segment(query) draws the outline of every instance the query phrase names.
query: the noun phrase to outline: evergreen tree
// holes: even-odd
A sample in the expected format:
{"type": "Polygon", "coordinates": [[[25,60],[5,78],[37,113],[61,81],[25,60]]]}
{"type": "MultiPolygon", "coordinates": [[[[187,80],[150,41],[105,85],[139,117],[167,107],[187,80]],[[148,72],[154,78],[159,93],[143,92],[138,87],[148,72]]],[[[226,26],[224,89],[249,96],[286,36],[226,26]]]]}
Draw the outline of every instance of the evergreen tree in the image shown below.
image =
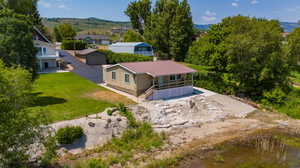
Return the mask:
{"type": "Polygon", "coordinates": [[[17,14],[9,10],[5,9],[0,11],[0,59],[2,59],[7,66],[19,65],[30,71],[34,77],[36,74],[36,49],[33,43],[33,27],[28,17],[23,15],[17,14]]]}

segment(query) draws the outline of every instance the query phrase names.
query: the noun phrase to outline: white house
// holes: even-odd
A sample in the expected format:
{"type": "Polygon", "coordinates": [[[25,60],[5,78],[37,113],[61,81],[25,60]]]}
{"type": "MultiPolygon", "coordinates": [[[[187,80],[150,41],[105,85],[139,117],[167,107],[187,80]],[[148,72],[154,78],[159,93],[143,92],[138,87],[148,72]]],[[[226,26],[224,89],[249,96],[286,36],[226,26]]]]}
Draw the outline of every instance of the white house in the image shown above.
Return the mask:
{"type": "Polygon", "coordinates": [[[35,47],[38,49],[38,52],[36,56],[37,58],[37,63],[38,71],[40,72],[44,72],[50,69],[57,69],[59,66],[58,59],[59,61],[59,52],[55,49],[55,45],[42,34],[38,29],[34,27],[34,33],[33,38],[35,47]]]}
{"type": "Polygon", "coordinates": [[[119,53],[126,53],[137,54],[147,56],[152,56],[154,55],[152,46],[146,43],[142,42],[117,42],[119,43],[115,43],[109,46],[108,49],[114,52],[119,53]]]}

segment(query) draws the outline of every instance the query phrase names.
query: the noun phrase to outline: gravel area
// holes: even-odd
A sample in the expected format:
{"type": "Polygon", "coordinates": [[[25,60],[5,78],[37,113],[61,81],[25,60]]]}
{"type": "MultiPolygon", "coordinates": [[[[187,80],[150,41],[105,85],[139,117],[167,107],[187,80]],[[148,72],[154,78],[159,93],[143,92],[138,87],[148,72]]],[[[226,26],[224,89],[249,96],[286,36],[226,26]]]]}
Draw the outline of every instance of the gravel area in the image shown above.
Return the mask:
{"type": "Polygon", "coordinates": [[[184,128],[191,127],[208,123],[216,122],[231,118],[244,118],[250,113],[257,110],[251,106],[238,101],[226,96],[218,94],[212,94],[212,91],[208,94],[204,92],[203,94],[165,101],[159,101],[143,102],[136,106],[130,107],[138,120],[146,121],[151,123],[156,130],[161,131],[168,131],[174,128],[184,128]]]}
{"type": "Polygon", "coordinates": [[[106,111],[105,112],[93,115],[86,117],[73,120],[59,122],[50,125],[53,129],[53,131],[57,131],[60,127],[61,128],[68,126],[79,126],[83,128],[84,132],[84,136],[76,141],[70,145],[61,145],[60,148],[59,153],[63,155],[65,151],[71,152],[69,153],[75,154],[79,153],[86,149],[91,149],[104,144],[109,141],[112,137],[116,136],[120,136],[123,131],[127,128],[128,124],[126,118],[121,116],[116,112],[111,116],[108,115],[106,111]]]}

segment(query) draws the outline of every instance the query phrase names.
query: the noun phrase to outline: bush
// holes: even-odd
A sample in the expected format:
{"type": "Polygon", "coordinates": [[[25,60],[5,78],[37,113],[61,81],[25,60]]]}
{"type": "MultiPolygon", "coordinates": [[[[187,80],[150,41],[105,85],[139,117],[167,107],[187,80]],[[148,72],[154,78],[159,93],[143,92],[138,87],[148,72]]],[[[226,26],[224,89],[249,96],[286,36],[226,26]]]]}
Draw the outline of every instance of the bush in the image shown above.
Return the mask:
{"type": "Polygon", "coordinates": [[[109,64],[114,64],[124,62],[135,62],[152,61],[153,59],[153,57],[146,56],[134,54],[124,53],[115,53],[111,51],[107,50],[99,50],[103,53],[105,53],[108,65],[109,64]]]}
{"type": "Polygon", "coordinates": [[[82,50],[87,48],[88,44],[86,42],[78,40],[64,40],[61,45],[61,48],[65,50],[82,50]]]}
{"type": "Polygon", "coordinates": [[[286,98],[286,94],[282,89],[277,87],[277,88],[274,89],[270,91],[266,91],[263,93],[263,97],[262,102],[265,104],[280,105],[284,104],[286,98]]]}
{"type": "Polygon", "coordinates": [[[64,128],[60,128],[57,132],[56,134],[56,138],[58,142],[58,143],[63,144],[71,144],[77,139],[81,138],[83,135],[83,129],[81,127],[77,126],[68,126],[64,128]]]}

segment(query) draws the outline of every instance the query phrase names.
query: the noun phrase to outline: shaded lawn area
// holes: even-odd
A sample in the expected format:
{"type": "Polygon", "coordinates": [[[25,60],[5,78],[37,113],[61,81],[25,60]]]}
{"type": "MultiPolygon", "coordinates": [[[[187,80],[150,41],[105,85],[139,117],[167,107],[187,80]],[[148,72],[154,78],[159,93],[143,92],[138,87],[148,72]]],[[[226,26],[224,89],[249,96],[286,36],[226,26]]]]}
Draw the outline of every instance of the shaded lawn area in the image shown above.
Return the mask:
{"type": "Polygon", "coordinates": [[[42,74],[35,82],[33,90],[33,94],[35,98],[35,100],[30,109],[33,109],[33,114],[37,113],[42,109],[46,114],[51,122],[61,121],[64,120],[68,120],[85,116],[87,114],[94,114],[102,111],[108,107],[110,107],[118,103],[125,103],[121,100],[131,102],[126,98],[121,96],[107,90],[73,73],[55,73],[53,74],[42,74]],[[111,92],[111,95],[123,97],[120,98],[121,102],[109,101],[111,100],[107,97],[101,99],[90,96],[88,96],[92,93],[97,92],[111,92]]]}

